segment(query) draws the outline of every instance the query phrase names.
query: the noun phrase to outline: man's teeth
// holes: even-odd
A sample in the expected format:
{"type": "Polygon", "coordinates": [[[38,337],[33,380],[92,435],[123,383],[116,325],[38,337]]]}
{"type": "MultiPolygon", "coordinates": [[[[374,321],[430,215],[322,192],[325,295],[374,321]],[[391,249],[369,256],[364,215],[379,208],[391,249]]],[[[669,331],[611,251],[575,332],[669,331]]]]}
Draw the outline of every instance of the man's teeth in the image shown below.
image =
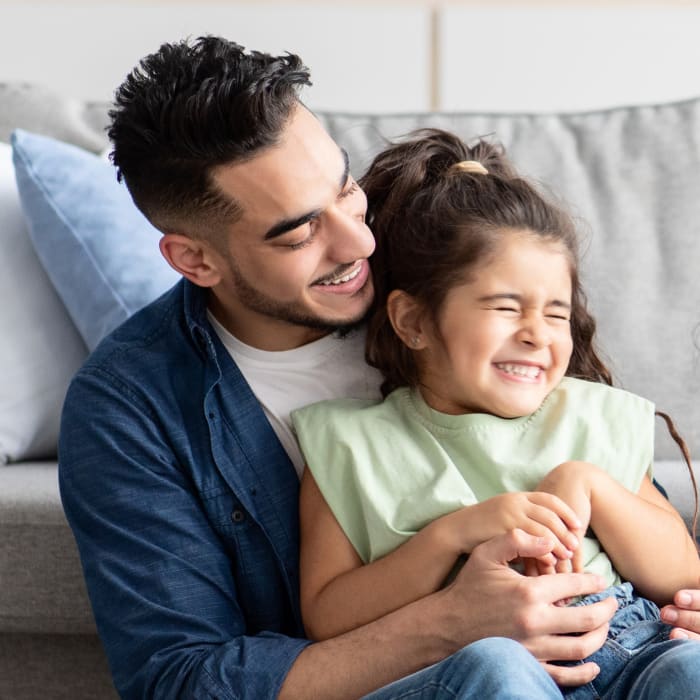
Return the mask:
{"type": "Polygon", "coordinates": [[[530,378],[537,378],[541,371],[541,367],[530,365],[524,365],[508,363],[495,364],[499,369],[509,374],[530,378]]]}
{"type": "Polygon", "coordinates": [[[320,284],[325,286],[342,284],[347,282],[355,278],[360,272],[362,266],[358,266],[358,267],[347,274],[341,277],[328,281],[321,282],[320,284]]]}

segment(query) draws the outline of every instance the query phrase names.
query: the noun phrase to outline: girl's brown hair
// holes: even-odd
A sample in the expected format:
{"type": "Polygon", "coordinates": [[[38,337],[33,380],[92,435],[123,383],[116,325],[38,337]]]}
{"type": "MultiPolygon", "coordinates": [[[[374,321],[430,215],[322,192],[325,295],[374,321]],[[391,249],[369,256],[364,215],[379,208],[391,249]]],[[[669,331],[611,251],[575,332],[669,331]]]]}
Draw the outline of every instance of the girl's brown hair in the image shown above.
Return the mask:
{"type": "Polygon", "coordinates": [[[453,134],[437,129],[424,129],[412,133],[407,140],[391,145],[377,156],[360,182],[368,197],[368,223],[375,236],[377,244],[372,263],[375,297],[368,324],[367,361],[383,373],[382,393],[386,395],[400,386],[417,386],[418,368],[413,354],[394,332],[386,311],[387,296],[394,289],[404,290],[419,302],[436,320],[445,297],[450,289],[465,280],[465,275],[490,256],[510,230],[525,230],[546,240],[563,244],[569,256],[572,281],[571,330],[574,350],[567,370],[567,375],[612,384],[610,373],[596,353],[593,341],[596,323],[586,308],[586,299],[579,280],[577,239],[573,221],[561,208],[546,200],[530,183],[518,176],[506,158],[502,147],[480,140],[470,148],[453,134]],[[458,167],[463,161],[477,161],[488,173],[458,167]]]}
{"type": "MultiPolygon", "coordinates": [[[[372,263],[375,297],[368,321],[366,360],[383,373],[382,392],[384,396],[400,386],[417,386],[419,379],[415,356],[394,331],[386,311],[388,294],[396,288],[411,294],[436,322],[448,290],[463,282],[468,273],[489,258],[509,231],[527,231],[547,241],[562,243],[569,256],[572,287],[571,330],[573,349],[566,375],[612,385],[611,373],[598,356],[594,345],[595,321],[587,309],[585,295],[580,282],[577,237],[573,220],[562,208],[549,201],[530,183],[518,176],[501,146],[480,140],[472,147],[466,146],[457,136],[438,129],[424,129],[412,133],[407,140],[391,145],[376,157],[360,182],[368,197],[367,221],[377,241],[372,263]],[[484,167],[459,167],[466,161],[474,161],[484,167]]],[[[656,412],[664,419],[673,438],[679,446],[688,467],[696,496],[692,532],[696,533],[698,514],[697,487],[687,447],[667,414],[656,412]]]]}

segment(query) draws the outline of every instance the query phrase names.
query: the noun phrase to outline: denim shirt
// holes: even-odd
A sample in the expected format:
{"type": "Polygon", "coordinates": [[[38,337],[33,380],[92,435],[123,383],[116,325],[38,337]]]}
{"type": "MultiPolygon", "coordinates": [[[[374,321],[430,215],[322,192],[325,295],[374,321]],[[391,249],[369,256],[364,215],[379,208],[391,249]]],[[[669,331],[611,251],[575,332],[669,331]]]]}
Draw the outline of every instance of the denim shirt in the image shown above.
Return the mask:
{"type": "Polygon", "coordinates": [[[183,279],[171,290],[127,321],[100,344],[70,384],[63,412],[59,448],[59,480],[63,504],[77,542],[98,629],[112,669],[115,685],[123,698],[275,698],[289,668],[305,645],[298,599],[298,477],[248,385],[206,320],[206,292],[183,279]]]}

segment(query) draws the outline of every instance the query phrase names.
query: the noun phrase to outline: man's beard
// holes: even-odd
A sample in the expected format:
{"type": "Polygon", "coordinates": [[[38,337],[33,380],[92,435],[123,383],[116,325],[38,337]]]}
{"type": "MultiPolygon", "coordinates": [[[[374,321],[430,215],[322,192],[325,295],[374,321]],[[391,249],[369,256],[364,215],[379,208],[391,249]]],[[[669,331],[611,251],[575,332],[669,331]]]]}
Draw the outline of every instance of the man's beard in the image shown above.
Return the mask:
{"type": "Polygon", "coordinates": [[[331,319],[316,315],[298,308],[298,304],[281,302],[270,297],[252,286],[241,273],[231,258],[227,255],[229,267],[235,286],[239,302],[249,309],[257,313],[282,322],[327,333],[336,332],[343,336],[362,325],[367,318],[368,308],[361,312],[358,316],[347,319],[331,319]]]}

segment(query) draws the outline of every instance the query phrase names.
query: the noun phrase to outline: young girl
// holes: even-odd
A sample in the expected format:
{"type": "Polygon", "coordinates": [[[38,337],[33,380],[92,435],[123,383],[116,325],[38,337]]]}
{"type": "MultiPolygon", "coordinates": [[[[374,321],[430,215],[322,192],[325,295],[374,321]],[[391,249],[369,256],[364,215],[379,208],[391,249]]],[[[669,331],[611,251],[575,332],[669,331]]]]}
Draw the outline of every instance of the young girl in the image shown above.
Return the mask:
{"type": "Polygon", "coordinates": [[[301,491],[301,603],[308,634],[323,639],[371,621],[445,585],[461,561],[481,542],[515,527],[552,541],[551,553],[537,561],[519,562],[528,575],[583,569],[604,575],[620,604],[606,646],[592,657],[601,669],[594,685],[569,691],[584,696],[625,697],[651,660],[663,656],[674,675],[673,692],[700,687],[700,644],[669,640],[655,603],[668,602],[680,587],[697,585],[700,568],[696,547],[680,516],[652,484],[654,406],[649,401],[610,386],[612,378],[593,347],[594,325],[579,282],[575,229],[568,216],[515,174],[499,149],[482,141],[471,149],[447,132],[427,130],[377,156],[362,183],[369,200],[368,217],[378,243],[373,260],[376,301],[368,326],[367,359],[384,374],[383,401],[340,400],[320,403],[294,412],[294,424],[307,464],[301,491]]]}

